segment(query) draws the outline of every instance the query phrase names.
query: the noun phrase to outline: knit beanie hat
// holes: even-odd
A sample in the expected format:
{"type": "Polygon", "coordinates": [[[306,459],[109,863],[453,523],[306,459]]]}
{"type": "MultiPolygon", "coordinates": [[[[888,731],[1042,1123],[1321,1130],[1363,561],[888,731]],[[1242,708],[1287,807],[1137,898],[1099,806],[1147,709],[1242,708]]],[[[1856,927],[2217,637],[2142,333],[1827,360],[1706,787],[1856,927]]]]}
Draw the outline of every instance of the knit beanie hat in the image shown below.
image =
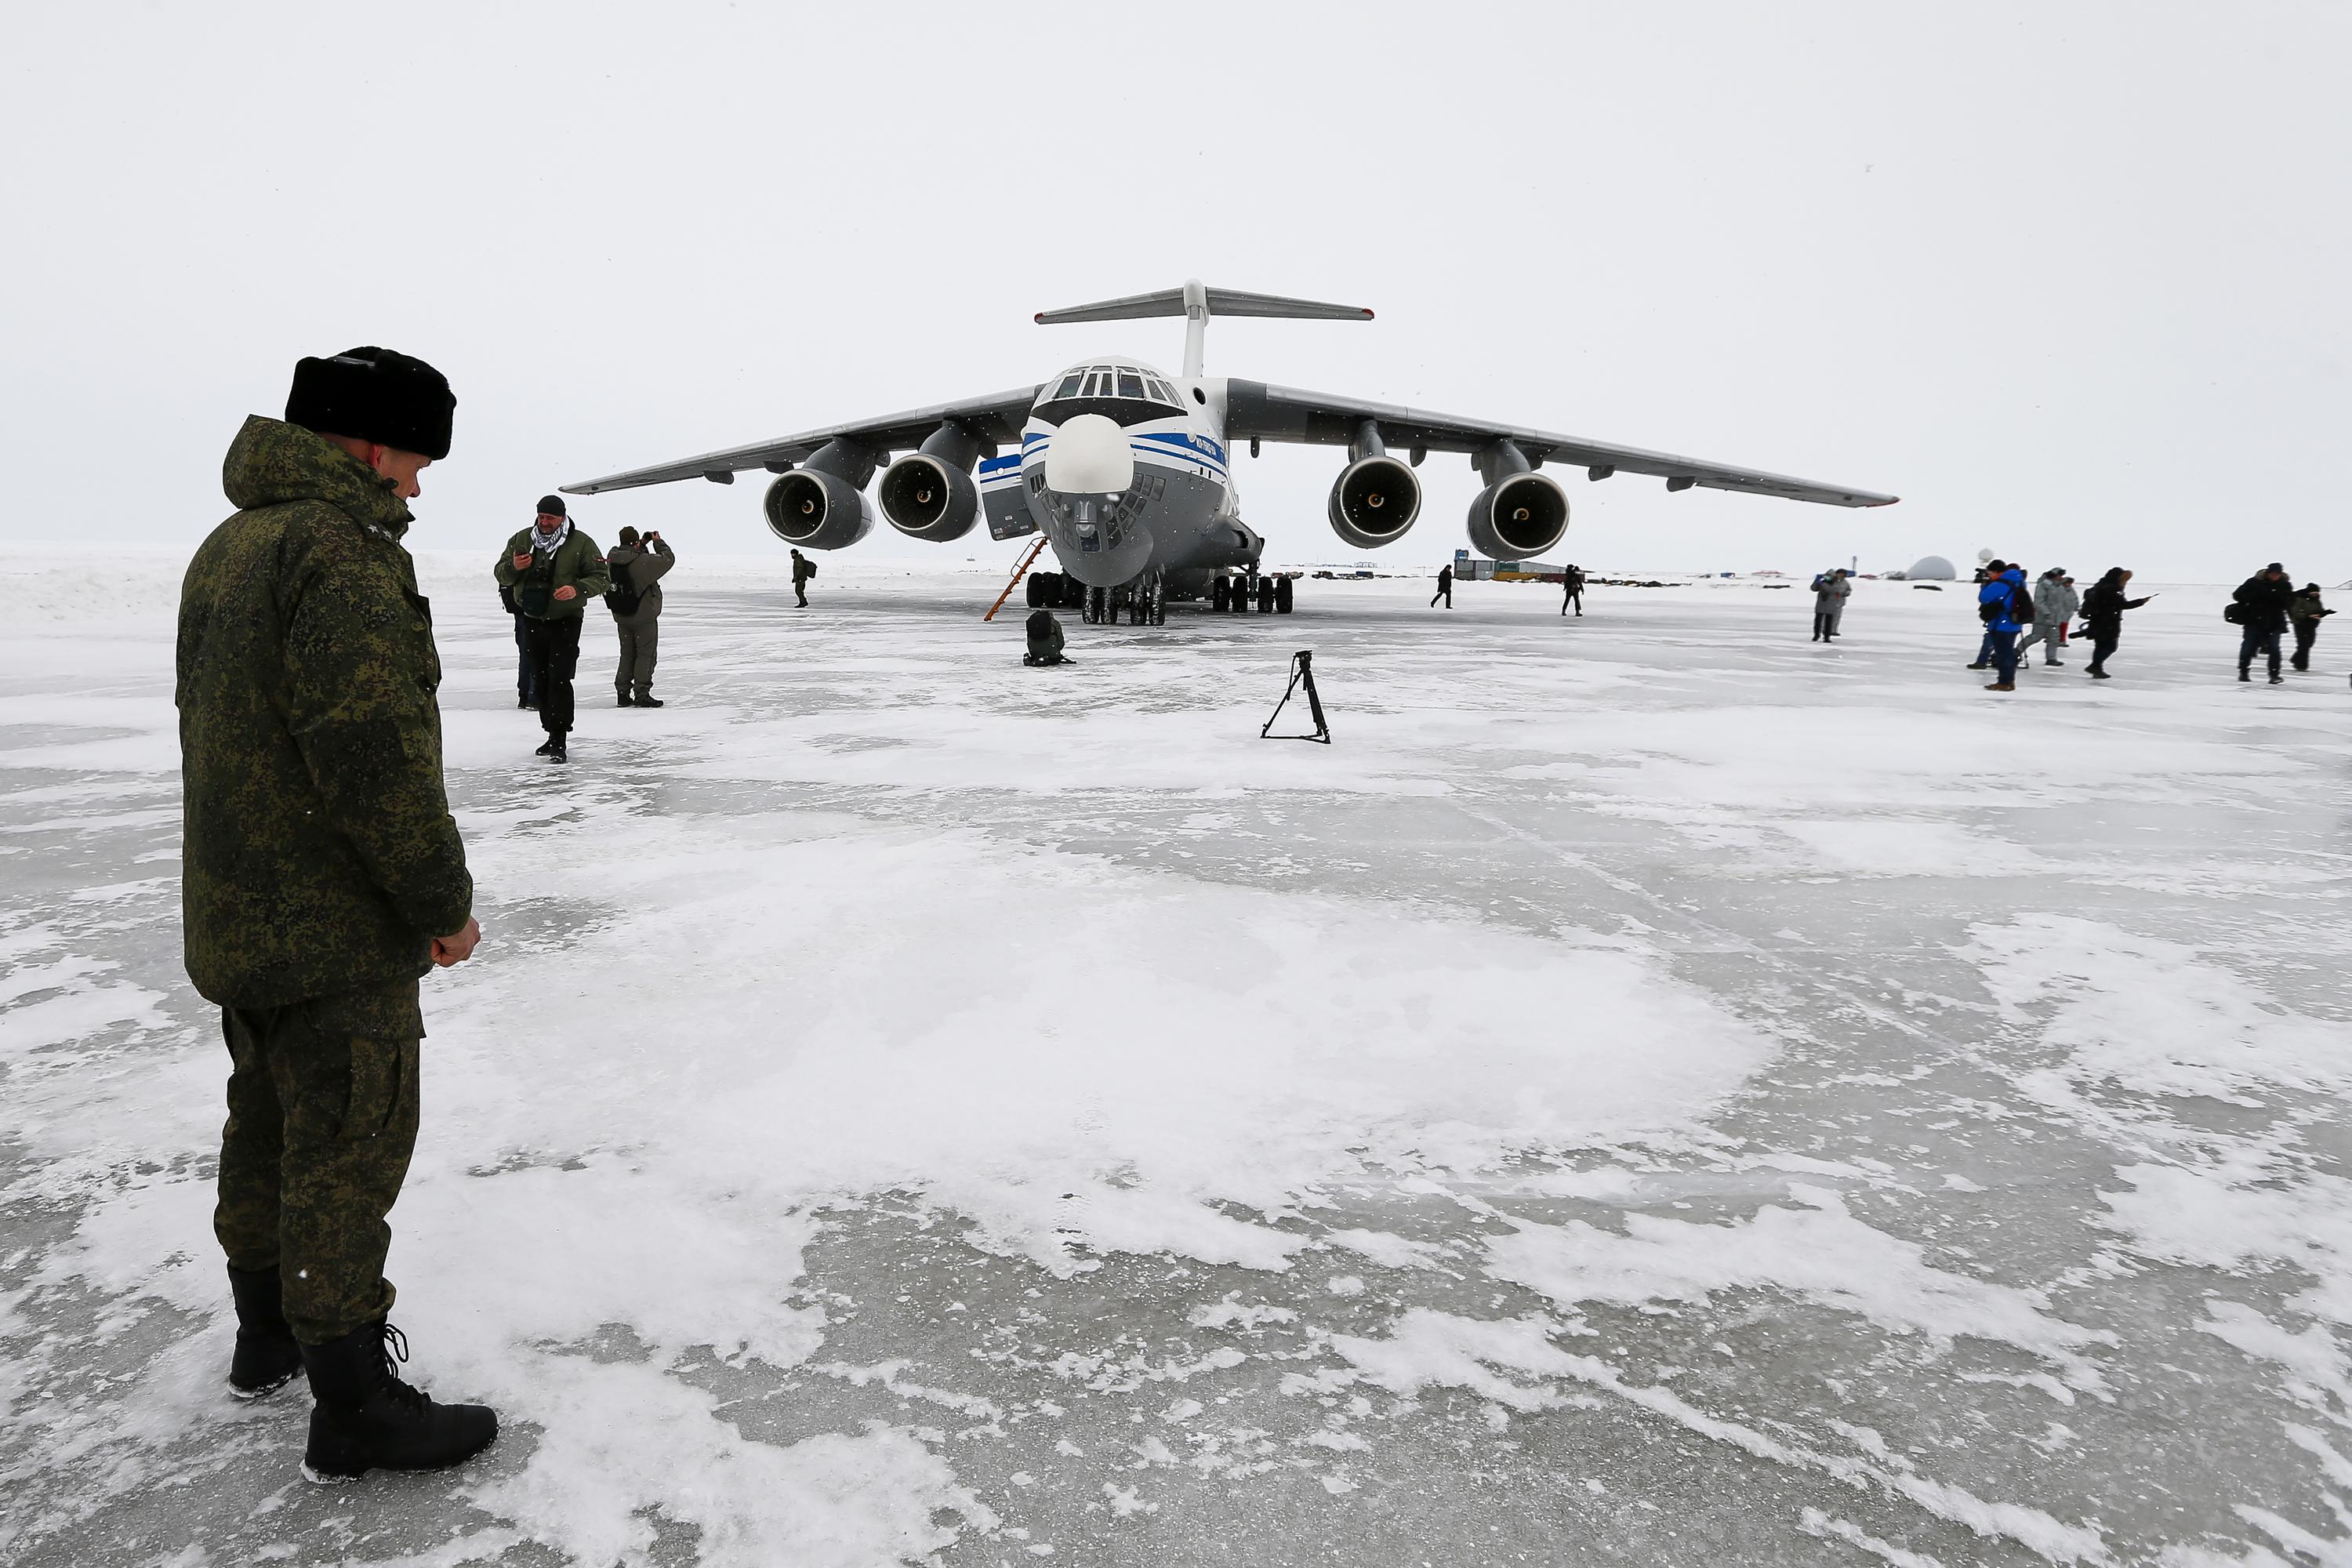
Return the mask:
{"type": "Polygon", "coordinates": [[[306,357],[298,362],[284,416],[288,423],[417,454],[436,460],[446,458],[450,448],[455,401],[446,376],[422,360],[377,347],[363,345],[330,358],[306,357]]]}
{"type": "Polygon", "coordinates": [[[560,495],[551,494],[541,498],[537,504],[537,512],[541,515],[568,516],[565,502],[560,495]]]}

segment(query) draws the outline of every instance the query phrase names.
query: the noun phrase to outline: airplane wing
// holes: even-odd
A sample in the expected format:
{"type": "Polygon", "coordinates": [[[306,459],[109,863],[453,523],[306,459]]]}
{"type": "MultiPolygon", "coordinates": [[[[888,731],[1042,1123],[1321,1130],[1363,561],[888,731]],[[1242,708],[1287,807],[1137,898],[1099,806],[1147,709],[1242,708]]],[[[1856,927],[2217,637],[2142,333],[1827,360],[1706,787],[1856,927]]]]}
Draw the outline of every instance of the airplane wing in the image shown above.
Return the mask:
{"type": "Polygon", "coordinates": [[[585,495],[696,478],[730,484],[735,472],[763,468],[778,473],[805,460],[834,439],[847,439],[881,454],[917,447],[943,423],[954,419],[970,428],[990,456],[998,443],[1019,446],[1022,430],[1040,388],[1034,384],[997,394],[809,431],[560,487],[565,494],[585,495]]]}
{"type": "Polygon", "coordinates": [[[1225,432],[1228,441],[1245,438],[1346,447],[1365,419],[1376,421],[1381,438],[1390,448],[1474,452],[1498,439],[1509,439],[1536,465],[1549,461],[1585,467],[1595,480],[1621,471],[1664,478],[1671,490],[1700,486],[1845,507],[1875,507],[1895,503],[1898,497],[1512,426],[1469,420],[1401,407],[1234,379],[1229,381],[1225,432]]]}

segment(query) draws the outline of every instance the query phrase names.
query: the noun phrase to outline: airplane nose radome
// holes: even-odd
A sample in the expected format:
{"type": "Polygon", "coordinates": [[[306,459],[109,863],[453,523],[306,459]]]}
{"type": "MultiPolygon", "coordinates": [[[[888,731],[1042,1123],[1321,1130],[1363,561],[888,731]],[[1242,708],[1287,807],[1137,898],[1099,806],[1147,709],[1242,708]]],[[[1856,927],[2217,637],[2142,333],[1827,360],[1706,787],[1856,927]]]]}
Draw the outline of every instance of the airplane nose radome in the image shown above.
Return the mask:
{"type": "Polygon", "coordinates": [[[1047,487],[1056,492],[1074,495],[1123,492],[1130,487],[1134,477],[1134,459],[1126,431],[1113,420],[1097,414],[1076,414],[1066,420],[1054,436],[1046,454],[1045,477],[1047,487]]]}

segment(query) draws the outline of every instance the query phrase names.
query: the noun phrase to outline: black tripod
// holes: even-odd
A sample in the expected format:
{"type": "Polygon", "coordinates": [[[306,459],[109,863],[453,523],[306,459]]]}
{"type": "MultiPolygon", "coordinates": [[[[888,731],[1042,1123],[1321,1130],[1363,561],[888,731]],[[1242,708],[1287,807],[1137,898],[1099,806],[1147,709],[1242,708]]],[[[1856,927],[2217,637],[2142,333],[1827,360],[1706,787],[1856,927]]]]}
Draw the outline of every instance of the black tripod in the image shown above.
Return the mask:
{"type": "Polygon", "coordinates": [[[1262,730],[1261,738],[1297,739],[1330,744],[1331,737],[1311,669],[1311,650],[1297,650],[1293,657],[1289,681],[1282,699],[1262,730]],[[1274,723],[1292,696],[1303,684],[1316,731],[1311,734],[1273,737],[1270,733],[1274,723]]]}

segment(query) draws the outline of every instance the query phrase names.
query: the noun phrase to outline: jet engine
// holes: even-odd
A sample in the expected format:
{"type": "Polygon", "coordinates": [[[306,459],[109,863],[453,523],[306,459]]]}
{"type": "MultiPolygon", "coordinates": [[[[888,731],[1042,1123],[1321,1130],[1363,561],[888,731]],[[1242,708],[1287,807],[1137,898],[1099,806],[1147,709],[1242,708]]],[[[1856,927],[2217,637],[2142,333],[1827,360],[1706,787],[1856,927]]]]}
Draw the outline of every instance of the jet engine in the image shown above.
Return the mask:
{"type": "Polygon", "coordinates": [[[1570,508],[1563,490],[1549,477],[1528,470],[1497,479],[1477,495],[1468,511],[1468,536],[1474,551],[1490,559],[1518,562],[1537,557],[1558,543],[1568,526],[1570,508]]]}
{"type": "Polygon", "coordinates": [[[768,488],[762,506],[771,532],[792,546],[825,550],[840,549],[856,543],[871,530],[872,512],[862,491],[845,477],[812,468],[803,468],[781,476],[768,488]]]}
{"type": "Polygon", "coordinates": [[[1357,548],[1378,548],[1400,539],[1415,521],[1421,502],[1421,487],[1406,463],[1387,455],[1365,456],[1348,465],[1333,486],[1328,504],[1328,518],[1336,534],[1345,542],[1357,548]]]}
{"type": "Polygon", "coordinates": [[[967,533],[980,516],[978,490],[969,472],[981,452],[978,439],[952,420],[943,425],[918,451],[901,458],[886,468],[877,490],[880,510],[894,528],[909,537],[940,543],[953,541],[967,533]]]}

